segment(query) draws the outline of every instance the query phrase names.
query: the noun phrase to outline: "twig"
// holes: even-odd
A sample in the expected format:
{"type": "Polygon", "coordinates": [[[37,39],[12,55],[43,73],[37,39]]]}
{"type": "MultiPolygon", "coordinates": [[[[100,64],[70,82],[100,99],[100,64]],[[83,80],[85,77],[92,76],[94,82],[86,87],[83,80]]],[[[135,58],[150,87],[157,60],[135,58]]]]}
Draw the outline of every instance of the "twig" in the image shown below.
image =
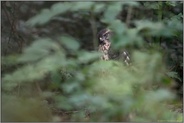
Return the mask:
{"type": "Polygon", "coordinates": [[[132,6],[129,6],[128,10],[127,19],[126,17],[126,22],[127,26],[129,26],[131,17],[132,12],[133,8],[132,6]]]}
{"type": "MultiPolygon", "coordinates": [[[[4,4],[6,3],[2,3],[2,6],[4,10],[6,16],[12,28],[12,24],[8,13],[7,10],[6,12],[7,8],[6,5],[4,4]]],[[[14,29],[12,29],[12,30],[13,30],[14,29]]]]}
{"type": "Polygon", "coordinates": [[[2,6],[4,10],[4,12],[7,18],[9,23],[10,23],[11,29],[10,35],[8,40],[8,44],[9,42],[11,37],[13,32],[14,32],[13,23],[12,21],[11,23],[11,20],[7,11],[7,7],[6,7],[5,3],[1,3],[4,4],[2,6]]]}
{"type": "Polygon", "coordinates": [[[21,86],[19,82],[18,84],[18,97],[20,94],[20,86],[21,86]]]}
{"type": "MultiPolygon", "coordinates": [[[[22,42],[24,42],[24,39],[22,37],[20,38],[19,34],[16,29],[15,25],[16,21],[15,19],[16,17],[15,18],[14,13],[11,15],[13,18],[11,22],[10,16],[7,11],[7,5],[6,7],[5,3],[3,3],[3,6],[2,6],[4,10],[4,11],[9,23],[10,23],[11,29],[11,30],[8,42],[8,44],[12,36],[12,34],[16,35],[18,38],[22,40],[23,41],[18,42],[20,41],[17,42],[20,47],[20,49],[22,49],[22,45],[23,47],[22,42]]],[[[14,6],[13,9],[14,7],[14,11],[16,9],[15,6],[15,2],[12,6],[14,6]]]]}
{"type": "Polygon", "coordinates": [[[14,35],[15,33],[18,38],[19,39],[21,39],[16,42],[18,43],[20,47],[20,52],[23,46],[24,39],[21,37],[17,31],[16,26],[17,21],[17,17],[15,15],[15,10],[18,10],[20,8],[17,8],[15,3],[13,3],[14,13],[13,11],[12,16],[14,19],[12,23],[13,25],[13,27],[14,35]]]}
{"type": "Polygon", "coordinates": [[[64,112],[62,113],[68,114],[80,112],[81,111],[66,111],[68,112],[64,112]]]}
{"type": "Polygon", "coordinates": [[[169,69],[169,71],[172,71],[175,67],[176,66],[171,66],[169,69]]]}
{"type": "Polygon", "coordinates": [[[35,82],[36,86],[37,89],[39,94],[43,93],[42,92],[42,91],[38,82],[37,81],[35,82]]]}
{"type": "Polygon", "coordinates": [[[96,38],[97,36],[96,37],[97,31],[96,24],[94,16],[94,14],[95,13],[91,12],[91,20],[90,21],[93,35],[93,45],[94,49],[97,49],[97,44],[98,46],[96,38]]]}

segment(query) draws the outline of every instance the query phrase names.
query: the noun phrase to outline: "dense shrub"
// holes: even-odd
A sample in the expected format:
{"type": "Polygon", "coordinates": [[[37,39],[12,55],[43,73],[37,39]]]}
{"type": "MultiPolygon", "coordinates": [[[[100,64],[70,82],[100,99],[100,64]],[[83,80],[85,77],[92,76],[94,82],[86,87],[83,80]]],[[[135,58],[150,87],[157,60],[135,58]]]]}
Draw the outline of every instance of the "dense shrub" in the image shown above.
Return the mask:
{"type": "Polygon", "coordinates": [[[174,110],[169,106],[178,104],[178,96],[172,89],[175,82],[182,83],[182,75],[179,71],[182,67],[183,63],[182,58],[182,15],[181,10],[175,10],[183,4],[182,2],[82,2],[55,2],[48,8],[42,9],[39,13],[32,17],[26,22],[27,28],[39,30],[46,29],[45,34],[41,36],[33,34],[31,39],[35,39],[29,45],[24,47],[23,51],[17,55],[11,54],[2,58],[2,63],[4,71],[2,81],[2,120],[7,121],[101,121],[165,121],[182,121],[182,114],[174,110]],[[112,49],[115,51],[120,51],[125,48],[130,52],[132,60],[132,66],[125,66],[121,60],[114,60],[104,61],[98,60],[101,54],[96,51],[97,44],[96,34],[98,30],[105,26],[111,28],[114,33],[112,40],[112,49]],[[53,30],[54,27],[49,28],[48,24],[53,24],[58,20],[63,26],[59,28],[73,30],[69,33],[65,32],[61,34],[57,33],[53,34],[48,30],[53,30]],[[6,71],[7,66],[11,67],[16,66],[14,71],[6,71]],[[146,11],[151,12],[151,16],[143,13],[146,11]],[[84,24],[80,31],[79,22],[84,24]],[[127,13],[126,19],[121,16],[127,13]],[[170,67],[175,67],[171,70],[170,71],[170,67]],[[166,12],[169,12],[168,16],[166,12]],[[173,45],[172,43],[178,43],[173,45]]]}

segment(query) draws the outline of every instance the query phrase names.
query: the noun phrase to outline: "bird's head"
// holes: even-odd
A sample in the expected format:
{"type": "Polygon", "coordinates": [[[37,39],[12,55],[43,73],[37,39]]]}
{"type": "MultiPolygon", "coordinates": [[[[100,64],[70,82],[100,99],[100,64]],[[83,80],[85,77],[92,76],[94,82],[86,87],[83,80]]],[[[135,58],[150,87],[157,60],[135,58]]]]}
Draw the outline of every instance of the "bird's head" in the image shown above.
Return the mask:
{"type": "Polygon", "coordinates": [[[98,38],[99,44],[103,44],[103,45],[107,43],[110,43],[110,38],[112,34],[111,30],[109,29],[105,29],[101,30],[98,34],[98,38]]]}

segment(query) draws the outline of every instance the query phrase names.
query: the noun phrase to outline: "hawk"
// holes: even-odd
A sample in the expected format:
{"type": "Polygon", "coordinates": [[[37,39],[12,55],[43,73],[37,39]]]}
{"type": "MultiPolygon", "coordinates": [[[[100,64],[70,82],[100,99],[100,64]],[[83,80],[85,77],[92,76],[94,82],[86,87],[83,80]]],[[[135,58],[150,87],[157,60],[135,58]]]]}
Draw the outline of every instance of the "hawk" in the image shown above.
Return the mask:
{"type": "Polygon", "coordinates": [[[130,59],[129,54],[126,50],[123,50],[119,55],[115,54],[117,55],[111,55],[109,51],[110,51],[111,42],[110,39],[112,35],[112,31],[109,29],[101,29],[103,30],[99,31],[98,36],[97,34],[99,46],[98,49],[102,54],[101,58],[102,60],[117,59],[115,58],[120,57],[119,59],[123,58],[124,63],[127,65],[131,64],[130,63],[130,59]]]}
{"type": "Polygon", "coordinates": [[[98,49],[103,55],[101,57],[102,60],[109,60],[109,49],[111,45],[110,39],[111,33],[112,32],[108,29],[105,29],[101,30],[98,34],[99,48],[98,49]]]}

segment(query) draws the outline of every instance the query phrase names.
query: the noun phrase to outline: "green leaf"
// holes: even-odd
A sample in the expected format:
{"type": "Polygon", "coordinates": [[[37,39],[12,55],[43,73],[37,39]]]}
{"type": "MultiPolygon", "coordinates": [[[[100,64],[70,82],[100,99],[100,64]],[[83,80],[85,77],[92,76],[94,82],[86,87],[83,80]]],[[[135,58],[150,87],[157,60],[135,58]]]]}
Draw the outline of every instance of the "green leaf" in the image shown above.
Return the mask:
{"type": "Polygon", "coordinates": [[[172,94],[169,90],[163,89],[158,89],[160,90],[152,91],[148,92],[148,93],[145,97],[148,102],[151,102],[148,104],[151,104],[162,101],[172,99],[174,98],[174,94],[172,94]]]}
{"type": "Polygon", "coordinates": [[[78,82],[69,82],[71,83],[66,83],[65,85],[65,82],[62,86],[63,90],[67,93],[70,93],[75,91],[79,89],[81,89],[80,86],[78,82]]]}
{"type": "Polygon", "coordinates": [[[41,14],[38,14],[35,16],[29,19],[26,23],[26,25],[30,26],[31,27],[38,25],[42,25],[46,23],[50,20],[53,15],[50,11],[49,9],[44,9],[39,13],[41,14]]]}
{"type": "Polygon", "coordinates": [[[53,17],[60,14],[64,13],[69,10],[70,10],[72,6],[71,3],[66,3],[68,2],[64,3],[63,2],[61,3],[57,3],[53,5],[52,5],[51,9],[43,9],[40,13],[33,17],[29,19],[26,23],[27,25],[32,26],[38,25],[42,25],[50,21],[52,17],[53,17]]]}
{"type": "Polygon", "coordinates": [[[135,23],[137,27],[137,29],[140,33],[150,35],[160,35],[161,31],[162,33],[165,27],[163,24],[164,23],[158,22],[153,22],[145,20],[140,20],[142,21],[135,21],[135,23]]]}
{"type": "Polygon", "coordinates": [[[125,33],[126,29],[127,31],[127,27],[124,22],[123,24],[120,20],[116,19],[115,20],[114,19],[110,25],[110,29],[111,27],[113,31],[114,32],[119,35],[123,35],[121,34],[125,33]]]}
{"type": "Polygon", "coordinates": [[[71,98],[70,96],[69,102],[74,105],[78,107],[80,107],[86,104],[89,99],[90,101],[90,97],[91,97],[89,94],[85,93],[80,93],[82,94],[74,94],[71,98]]]}
{"type": "Polygon", "coordinates": [[[166,73],[169,77],[177,79],[180,81],[182,81],[178,75],[178,73],[176,72],[170,71],[172,72],[168,72],[166,73]]]}
{"type": "Polygon", "coordinates": [[[3,89],[8,90],[10,90],[17,86],[19,83],[26,82],[34,82],[35,80],[39,80],[43,78],[48,73],[54,71],[63,66],[70,64],[70,62],[66,61],[65,56],[60,52],[57,53],[57,54],[46,57],[48,58],[43,59],[37,63],[33,64],[26,65],[21,68],[20,68],[11,74],[6,74],[3,78],[3,89]]]}
{"type": "Polygon", "coordinates": [[[154,1],[151,5],[149,2],[145,2],[144,5],[146,8],[151,9],[159,9],[159,4],[158,3],[154,3],[154,1]]]}
{"type": "Polygon", "coordinates": [[[97,13],[103,11],[105,8],[105,4],[101,3],[97,4],[95,4],[94,8],[94,12],[97,13]]]}
{"type": "Polygon", "coordinates": [[[128,2],[124,1],[123,3],[122,1],[123,5],[127,5],[137,7],[140,5],[139,3],[134,1],[130,1],[128,2]]]}
{"type": "Polygon", "coordinates": [[[80,46],[79,42],[74,39],[75,38],[65,36],[61,36],[63,37],[60,37],[60,42],[66,47],[70,50],[77,51],[78,50],[80,46]]]}
{"type": "Polygon", "coordinates": [[[31,46],[27,47],[29,48],[24,49],[23,53],[18,60],[18,62],[30,62],[39,60],[53,53],[54,52],[59,51],[60,49],[59,45],[52,41],[51,39],[47,38],[42,38],[44,39],[39,39],[33,42],[35,43],[31,44],[31,46]]]}
{"type": "Polygon", "coordinates": [[[56,104],[55,104],[57,108],[61,109],[70,110],[72,109],[72,106],[69,102],[68,98],[63,96],[55,96],[54,98],[56,102],[56,104]]]}
{"type": "Polygon", "coordinates": [[[71,11],[75,11],[84,10],[90,10],[94,4],[94,2],[73,2],[72,5],[73,5],[71,9],[71,11]]]}
{"type": "Polygon", "coordinates": [[[78,62],[81,63],[87,63],[93,60],[100,58],[100,55],[102,55],[98,52],[86,52],[82,51],[84,52],[78,52],[78,62]]]}
{"type": "Polygon", "coordinates": [[[115,20],[117,16],[120,12],[122,8],[122,3],[118,2],[117,2],[110,4],[107,8],[107,9],[104,14],[104,16],[102,20],[102,21],[106,23],[110,23],[115,20]]]}
{"type": "Polygon", "coordinates": [[[123,23],[119,20],[115,20],[110,24],[110,28],[113,30],[113,34],[112,47],[114,47],[116,49],[121,49],[123,47],[130,45],[135,45],[135,44],[139,46],[142,46],[143,42],[142,38],[138,35],[138,30],[136,29],[128,29],[128,28],[125,23],[123,23]]]}
{"type": "Polygon", "coordinates": [[[62,2],[58,3],[57,3],[53,5],[52,5],[51,9],[51,13],[53,13],[53,16],[64,13],[71,9],[72,5],[71,3],[65,2],[64,3],[62,2]]]}
{"type": "Polygon", "coordinates": [[[2,55],[2,60],[1,58],[2,62],[1,65],[16,65],[17,64],[17,60],[19,57],[19,55],[15,54],[17,55],[13,54],[15,55],[3,56],[2,55]]]}
{"type": "Polygon", "coordinates": [[[164,66],[162,64],[162,57],[160,53],[152,53],[154,54],[144,52],[136,51],[134,51],[132,55],[132,62],[133,60],[136,67],[137,67],[138,71],[136,76],[139,77],[139,82],[143,82],[144,83],[149,81],[152,82],[159,82],[163,76],[164,68],[164,66]]]}
{"type": "Polygon", "coordinates": [[[171,6],[174,7],[177,5],[177,1],[166,1],[166,4],[171,6]]]}

